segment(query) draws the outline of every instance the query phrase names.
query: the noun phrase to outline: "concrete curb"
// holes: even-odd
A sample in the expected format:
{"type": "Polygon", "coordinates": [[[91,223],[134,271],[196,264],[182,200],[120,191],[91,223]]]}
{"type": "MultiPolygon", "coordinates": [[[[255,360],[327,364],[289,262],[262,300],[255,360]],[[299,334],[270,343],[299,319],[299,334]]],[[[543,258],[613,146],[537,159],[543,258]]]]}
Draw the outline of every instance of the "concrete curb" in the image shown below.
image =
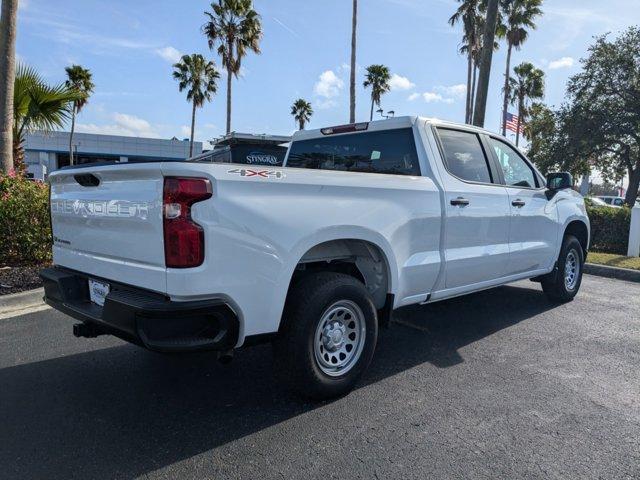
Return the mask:
{"type": "Polygon", "coordinates": [[[636,270],[613,267],[597,264],[586,263],[584,266],[584,273],[604,277],[640,283],[640,271],[636,270]]]}
{"type": "Polygon", "coordinates": [[[44,295],[44,288],[39,288],[33,290],[12,294],[0,296],[0,315],[6,314],[14,311],[18,311],[43,305],[45,304],[42,299],[44,295]]]}

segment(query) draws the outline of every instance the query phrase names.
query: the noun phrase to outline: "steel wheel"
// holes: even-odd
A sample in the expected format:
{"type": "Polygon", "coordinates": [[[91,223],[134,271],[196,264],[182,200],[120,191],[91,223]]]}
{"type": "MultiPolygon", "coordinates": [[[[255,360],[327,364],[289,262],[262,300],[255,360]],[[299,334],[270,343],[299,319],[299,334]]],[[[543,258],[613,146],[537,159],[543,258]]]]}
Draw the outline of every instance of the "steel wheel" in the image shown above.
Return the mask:
{"type": "Polygon", "coordinates": [[[366,327],[364,315],[361,309],[356,303],[349,300],[341,300],[328,307],[321,317],[316,329],[313,346],[315,359],[318,366],[325,374],[334,377],[344,375],[356,364],[363,350],[365,341],[366,327]]]}
{"type": "Polygon", "coordinates": [[[568,253],[566,259],[564,272],[565,276],[564,280],[565,282],[565,286],[567,290],[574,290],[576,286],[579,277],[580,269],[580,263],[578,253],[572,248],[568,253]]]}

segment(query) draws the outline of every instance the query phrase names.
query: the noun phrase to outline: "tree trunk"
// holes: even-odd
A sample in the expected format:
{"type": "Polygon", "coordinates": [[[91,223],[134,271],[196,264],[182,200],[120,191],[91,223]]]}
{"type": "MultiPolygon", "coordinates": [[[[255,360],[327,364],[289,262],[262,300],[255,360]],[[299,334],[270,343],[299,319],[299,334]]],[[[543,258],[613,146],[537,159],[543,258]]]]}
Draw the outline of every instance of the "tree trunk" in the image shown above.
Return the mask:
{"type": "Polygon", "coordinates": [[[372,97],[371,106],[370,117],[370,121],[374,120],[373,119],[373,117],[374,103],[375,103],[372,97]]]}
{"type": "Polygon", "coordinates": [[[193,152],[194,132],[195,126],[196,108],[196,104],[195,100],[191,103],[193,103],[192,108],[191,129],[190,141],[189,148],[189,157],[193,157],[193,152]]]}
{"type": "Polygon", "coordinates": [[[355,85],[356,79],[356,41],[357,19],[357,0],[353,0],[352,28],[351,51],[350,76],[350,123],[355,123],[356,95],[356,89],[355,85]]]}
{"type": "Polygon", "coordinates": [[[475,100],[473,124],[479,127],[484,127],[489,84],[490,80],[491,72],[493,49],[497,22],[498,6],[499,0],[488,0],[485,29],[483,35],[483,46],[481,58],[478,85],[478,89],[475,100]]]}
{"type": "Polygon", "coordinates": [[[640,162],[636,162],[637,166],[635,170],[628,167],[629,183],[625,198],[625,203],[633,208],[635,204],[637,198],[640,185],[640,162]]]}
{"type": "Polygon", "coordinates": [[[299,128],[300,130],[304,130],[305,124],[304,120],[302,119],[300,119],[299,122],[299,128]]]}
{"type": "Polygon", "coordinates": [[[472,117],[471,113],[472,83],[472,72],[474,68],[473,63],[473,58],[472,53],[470,47],[469,49],[467,61],[468,62],[467,69],[467,87],[465,123],[470,124],[472,117]]]}
{"type": "Polygon", "coordinates": [[[477,73],[477,69],[474,65],[473,70],[472,84],[471,91],[470,107],[469,118],[469,122],[467,123],[471,124],[472,123],[474,111],[473,108],[476,95],[477,73]]]}
{"type": "Polygon", "coordinates": [[[73,139],[75,127],[76,107],[76,103],[74,102],[72,110],[72,118],[70,134],[69,141],[69,161],[70,161],[69,165],[73,165],[74,163],[73,146],[73,139]]]}
{"type": "Polygon", "coordinates": [[[227,68],[227,74],[228,78],[227,79],[227,109],[226,130],[226,134],[230,133],[231,129],[231,98],[232,78],[232,74],[230,68],[227,68]]]}
{"type": "Polygon", "coordinates": [[[15,51],[17,20],[18,0],[2,0],[0,19],[0,115],[0,170],[7,172],[14,168],[13,156],[13,124],[15,68],[15,51]]]}
{"type": "Polygon", "coordinates": [[[519,99],[518,108],[518,117],[516,133],[516,147],[519,147],[520,130],[523,112],[524,99],[522,97],[519,99]]]}
{"type": "Polygon", "coordinates": [[[509,92],[510,64],[511,60],[512,50],[512,45],[509,41],[508,47],[505,76],[504,91],[503,107],[502,116],[502,135],[506,137],[506,127],[507,115],[509,92]]]}

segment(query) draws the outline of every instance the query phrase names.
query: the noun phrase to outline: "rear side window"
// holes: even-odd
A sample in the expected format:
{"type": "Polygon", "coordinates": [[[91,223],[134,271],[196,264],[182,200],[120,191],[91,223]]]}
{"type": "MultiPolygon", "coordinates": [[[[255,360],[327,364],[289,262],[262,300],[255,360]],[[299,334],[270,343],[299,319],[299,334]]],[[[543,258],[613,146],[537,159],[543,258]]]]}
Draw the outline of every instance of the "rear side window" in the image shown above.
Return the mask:
{"type": "Polygon", "coordinates": [[[441,141],[447,169],[450,173],[459,178],[466,181],[484,183],[491,183],[491,177],[486,157],[479,138],[477,134],[473,133],[439,128],[438,133],[441,141]]]}
{"type": "Polygon", "coordinates": [[[412,129],[402,129],[344,135],[330,136],[308,140],[294,141],[291,146],[286,167],[314,169],[419,176],[420,172],[412,129]]]}

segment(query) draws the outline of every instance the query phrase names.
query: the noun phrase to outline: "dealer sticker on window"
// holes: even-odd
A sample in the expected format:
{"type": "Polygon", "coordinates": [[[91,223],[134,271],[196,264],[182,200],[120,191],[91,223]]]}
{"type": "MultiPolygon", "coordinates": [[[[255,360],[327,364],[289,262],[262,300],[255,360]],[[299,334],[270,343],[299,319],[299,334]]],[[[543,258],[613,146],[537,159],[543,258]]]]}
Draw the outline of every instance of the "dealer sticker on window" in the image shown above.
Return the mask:
{"type": "Polygon", "coordinates": [[[105,299],[110,290],[109,284],[104,283],[89,279],[88,281],[90,298],[91,302],[92,302],[100,306],[104,306],[105,299]]]}

